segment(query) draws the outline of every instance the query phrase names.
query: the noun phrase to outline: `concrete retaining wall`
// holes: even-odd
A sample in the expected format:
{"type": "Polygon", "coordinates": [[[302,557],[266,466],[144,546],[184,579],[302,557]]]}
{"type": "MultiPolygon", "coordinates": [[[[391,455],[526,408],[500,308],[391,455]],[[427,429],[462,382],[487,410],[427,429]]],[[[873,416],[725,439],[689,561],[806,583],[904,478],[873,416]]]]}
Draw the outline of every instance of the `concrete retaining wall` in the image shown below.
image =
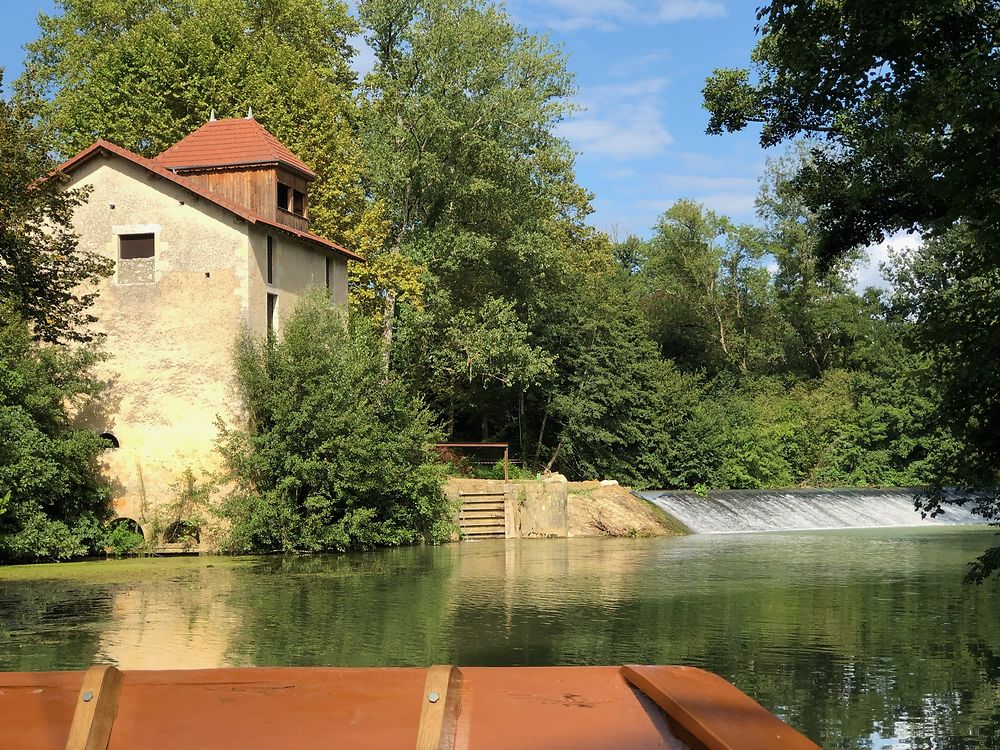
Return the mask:
{"type": "Polygon", "coordinates": [[[520,480],[516,481],[465,479],[452,479],[447,482],[445,488],[446,495],[456,503],[456,524],[458,524],[458,510],[466,497],[489,493],[502,493],[504,498],[504,527],[505,537],[510,539],[525,538],[566,537],[568,533],[567,506],[567,483],[563,481],[520,480]]]}

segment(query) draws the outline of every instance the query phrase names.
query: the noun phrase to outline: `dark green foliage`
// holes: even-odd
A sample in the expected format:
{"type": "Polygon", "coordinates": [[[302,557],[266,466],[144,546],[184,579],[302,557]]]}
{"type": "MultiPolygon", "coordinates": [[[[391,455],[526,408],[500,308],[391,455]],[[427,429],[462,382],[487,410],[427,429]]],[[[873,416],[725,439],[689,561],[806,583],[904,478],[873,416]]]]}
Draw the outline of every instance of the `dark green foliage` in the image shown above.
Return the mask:
{"type": "MultiPolygon", "coordinates": [[[[997,486],[1000,481],[1000,434],[1000,341],[996,331],[1000,320],[1000,267],[995,259],[996,233],[959,224],[953,230],[929,241],[912,254],[898,258],[894,270],[894,302],[900,314],[913,320],[910,341],[927,363],[927,374],[938,390],[933,418],[943,438],[940,448],[932,454],[932,490],[924,500],[925,511],[933,513],[939,508],[945,487],[966,488],[979,510],[989,518],[1000,519],[997,486]]],[[[978,561],[971,574],[977,581],[1000,569],[1000,552],[993,550],[978,561]]]]}
{"type": "Polygon", "coordinates": [[[450,511],[441,489],[441,467],[434,462],[433,444],[438,440],[430,414],[396,377],[382,380],[378,339],[362,319],[350,322],[320,294],[304,298],[287,322],[280,339],[257,340],[247,337],[239,342],[237,354],[238,378],[247,418],[245,426],[223,426],[220,446],[236,486],[224,509],[232,525],[226,547],[233,551],[309,551],[358,549],[442,539],[449,531],[450,511]]]}
{"type": "Polygon", "coordinates": [[[109,446],[96,434],[74,428],[67,407],[79,407],[99,392],[101,386],[88,373],[97,356],[91,349],[70,350],[59,346],[40,346],[31,340],[27,324],[8,308],[0,307],[0,436],[0,558],[0,562],[67,559],[97,552],[103,547],[104,529],[101,522],[110,515],[106,488],[98,480],[96,457],[109,446]]]}
{"type": "Polygon", "coordinates": [[[823,137],[795,182],[806,203],[818,213],[822,256],[828,260],[900,229],[944,230],[959,218],[977,225],[1000,226],[995,184],[1000,156],[994,147],[1000,130],[996,115],[1000,94],[994,84],[1000,69],[995,41],[1000,15],[996,3],[983,0],[884,0],[880,2],[830,2],[826,0],[771,0],[759,10],[761,38],[752,54],[753,70],[717,70],[704,87],[706,105],[712,114],[708,132],[738,131],[751,122],[763,123],[761,142],[765,147],[802,136],[823,137]]]}
{"type": "Polygon", "coordinates": [[[95,295],[92,285],[111,272],[110,262],[96,254],[78,249],[71,223],[74,209],[85,200],[85,191],[64,191],[59,179],[40,181],[55,165],[50,154],[51,140],[47,132],[36,123],[41,106],[37,99],[21,98],[7,101],[0,97],[0,270],[0,304],[29,322],[35,338],[49,342],[89,339],[87,325],[95,320],[86,312],[95,295]],[[80,293],[80,285],[91,285],[91,291],[80,293]]]}

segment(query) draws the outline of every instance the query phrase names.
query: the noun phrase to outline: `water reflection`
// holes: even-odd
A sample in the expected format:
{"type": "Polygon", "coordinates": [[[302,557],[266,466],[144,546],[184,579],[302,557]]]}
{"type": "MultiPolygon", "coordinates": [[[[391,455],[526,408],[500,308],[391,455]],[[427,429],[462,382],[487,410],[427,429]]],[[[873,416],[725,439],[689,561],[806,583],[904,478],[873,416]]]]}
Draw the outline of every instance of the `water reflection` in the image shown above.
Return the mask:
{"type": "Polygon", "coordinates": [[[960,583],[965,564],[994,540],[980,530],[931,529],[707,537],[672,540],[556,540],[468,544],[333,557],[162,560],[0,570],[0,669],[80,668],[95,660],[111,660],[126,668],[195,667],[230,665],[341,665],[682,663],[705,667],[725,676],[828,748],[975,748],[1000,746],[1000,633],[997,629],[998,586],[969,587],[960,583]]]}

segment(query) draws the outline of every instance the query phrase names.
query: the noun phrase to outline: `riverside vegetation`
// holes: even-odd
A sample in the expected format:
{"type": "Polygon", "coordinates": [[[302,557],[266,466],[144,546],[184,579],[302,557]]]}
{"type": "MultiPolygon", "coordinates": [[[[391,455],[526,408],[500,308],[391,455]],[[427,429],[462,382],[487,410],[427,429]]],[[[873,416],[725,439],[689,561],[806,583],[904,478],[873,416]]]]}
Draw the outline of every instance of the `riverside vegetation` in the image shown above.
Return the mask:
{"type": "MultiPolygon", "coordinates": [[[[30,481],[47,461],[44,440],[6,439],[0,447],[0,558],[60,559],[101,549],[102,490],[94,472],[100,442],[74,433],[66,400],[97,395],[86,373],[99,342],[78,342],[88,299],[72,296],[78,282],[109,270],[83,252],[57,252],[37,228],[47,222],[70,239],[69,214],[52,189],[28,189],[50,166],[49,153],[67,155],[100,136],[150,156],[203,122],[211,108],[232,117],[252,106],[259,120],[308,160],[320,176],[312,210],[317,230],[367,256],[352,270],[350,324],[315,299],[297,315],[283,340],[238,342],[239,377],[249,421],[223,427],[219,444],[236,488],[223,505],[232,527],[226,546],[237,551],[345,549],[440,538],[448,521],[439,468],[427,447],[437,439],[507,441],[528,471],[558,470],[571,478],[611,477],[640,488],[752,488],[782,486],[993,485],[997,414],[988,389],[973,390],[971,376],[995,349],[990,327],[967,323],[993,320],[996,269],[981,216],[965,216],[926,186],[925,211],[898,216],[857,215],[866,206],[887,205],[911,176],[878,182],[882,202],[850,191],[843,169],[868,163],[866,130],[906,121],[911,135],[892,146],[945,154],[959,167],[964,153],[925,145],[933,129],[877,96],[888,123],[842,125],[842,110],[819,112],[793,74],[819,25],[800,25],[795,35],[771,36],[796,14],[818,13],[813,2],[774,2],[762,10],[761,82],[740,71],[719,71],[705,89],[715,131],[765,119],[765,143],[795,139],[762,177],[756,224],[742,226],[691,201],[680,201],[663,214],[649,238],[610,237],[588,224],[591,196],[575,181],[572,152],[554,129],[571,111],[572,77],[559,50],[516,26],[502,7],[477,0],[362,0],[354,17],[337,1],[63,0],[28,49],[25,71],[0,109],[2,128],[0,255],[6,330],[24,343],[0,350],[0,392],[5,416],[50,439],[79,441],[74,460],[59,450],[60,483],[44,487],[30,481]],[[892,263],[893,294],[856,289],[852,268],[882,232],[916,225],[933,235],[919,250],[892,263]],[[43,416],[16,373],[39,359],[50,358],[48,381],[63,389],[43,416]],[[358,81],[348,65],[355,33],[361,33],[376,56],[371,71],[358,81]],[[28,288],[34,268],[69,268],[42,297],[28,288]],[[33,541],[29,515],[53,524],[49,542],[33,541]],[[840,211],[865,232],[844,234],[840,211]],[[842,191],[828,201],[824,179],[842,191]],[[132,81],[127,91],[105,82],[132,81]]],[[[895,2],[870,12],[889,15],[862,28],[902,30],[887,17],[951,19],[950,3],[929,1],[919,8],[895,2]]],[[[912,47],[886,45],[870,53],[890,64],[928,46],[932,37],[915,36],[912,47]]],[[[962,87],[951,87],[938,111],[964,117],[962,87]]],[[[856,60],[831,58],[818,67],[846,77],[856,60]]],[[[983,23],[999,23],[998,10],[968,10],[983,23]]],[[[980,80],[964,58],[946,66],[980,80]]],[[[975,123],[990,135],[996,123],[975,123]]]]}

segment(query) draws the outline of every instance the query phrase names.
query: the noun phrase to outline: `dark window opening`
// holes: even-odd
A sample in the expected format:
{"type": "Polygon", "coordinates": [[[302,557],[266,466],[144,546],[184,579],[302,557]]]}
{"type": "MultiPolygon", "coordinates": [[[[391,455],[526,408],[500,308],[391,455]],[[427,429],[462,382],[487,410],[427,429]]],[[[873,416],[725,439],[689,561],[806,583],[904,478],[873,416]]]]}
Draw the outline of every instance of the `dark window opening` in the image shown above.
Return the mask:
{"type": "Polygon", "coordinates": [[[325,272],[326,288],[328,292],[331,290],[332,284],[332,263],[330,258],[326,256],[325,261],[325,272]]]}
{"type": "Polygon", "coordinates": [[[124,260],[154,257],[155,245],[154,234],[150,233],[144,234],[127,234],[119,235],[119,255],[120,259],[124,260]]]}
{"type": "Polygon", "coordinates": [[[116,449],[120,447],[120,442],[114,434],[110,432],[105,432],[100,434],[100,437],[110,444],[110,448],[116,449]]]}
{"type": "Polygon", "coordinates": [[[276,327],[277,295],[269,293],[267,295],[267,331],[270,333],[275,331],[276,327]]]}
{"type": "Polygon", "coordinates": [[[273,283],[273,237],[267,235],[266,262],[266,280],[268,284],[273,283]]]}
{"type": "Polygon", "coordinates": [[[305,217],[306,213],[306,196],[303,192],[296,190],[285,184],[279,182],[277,185],[277,204],[278,208],[295,214],[300,216],[305,217]]]}

